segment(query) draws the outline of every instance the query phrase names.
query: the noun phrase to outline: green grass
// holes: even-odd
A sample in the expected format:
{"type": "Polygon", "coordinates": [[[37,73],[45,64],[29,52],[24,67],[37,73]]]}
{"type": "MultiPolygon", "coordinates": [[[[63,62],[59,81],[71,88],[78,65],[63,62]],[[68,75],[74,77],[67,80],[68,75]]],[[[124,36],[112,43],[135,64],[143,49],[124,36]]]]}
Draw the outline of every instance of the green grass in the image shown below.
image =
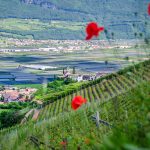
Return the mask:
{"type": "Polygon", "coordinates": [[[4,31],[6,32],[0,32],[0,37],[12,38],[21,39],[33,39],[33,36],[31,35],[22,35],[18,33],[13,33],[9,31],[4,31]]]}
{"type": "Polygon", "coordinates": [[[2,30],[6,30],[10,31],[12,30],[16,31],[16,29],[19,31],[38,31],[47,30],[51,28],[53,28],[57,29],[58,28],[63,29],[76,30],[74,31],[79,30],[83,29],[83,28],[85,25],[85,23],[79,22],[71,22],[67,21],[69,22],[63,21],[55,21],[43,22],[37,19],[14,19],[8,18],[10,19],[1,19],[0,22],[0,29],[2,30]]]}
{"type": "Polygon", "coordinates": [[[41,89],[42,88],[42,84],[22,84],[18,85],[15,85],[16,87],[21,88],[32,88],[41,89]]]}
{"type": "MultiPolygon", "coordinates": [[[[6,19],[0,19],[0,36],[4,37],[20,39],[50,39],[48,38],[53,39],[54,37],[52,36],[58,37],[58,39],[60,39],[62,38],[62,34],[68,33],[68,35],[71,39],[71,35],[76,34],[75,32],[79,33],[80,36],[84,37],[83,32],[81,35],[80,33],[83,29],[84,31],[84,26],[87,24],[82,22],[64,21],[50,21],[44,22],[37,19],[26,19],[8,18],[6,19]],[[62,33],[59,33],[60,32],[62,33]]],[[[66,35],[63,36],[67,37],[66,35]]]]}
{"type": "Polygon", "coordinates": [[[14,130],[7,131],[5,130],[0,132],[1,147],[4,149],[29,149],[37,149],[38,147],[30,140],[30,136],[34,136],[40,141],[45,145],[39,144],[40,149],[48,149],[49,146],[53,147],[57,149],[62,149],[62,145],[60,143],[64,138],[68,140],[67,149],[71,149],[76,150],[78,146],[82,149],[99,149],[97,148],[106,149],[122,149],[129,150],[128,146],[132,147],[141,148],[150,148],[149,141],[150,127],[149,116],[150,104],[149,97],[150,85],[148,81],[148,83],[144,82],[135,88],[125,94],[122,94],[116,97],[109,100],[109,101],[99,105],[99,103],[93,103],[89,106],[84,106],[76,112],[72,111],[68,113],[61,114],[56,117],[49,118],[49,119],[27,124],[14,130]],[[100,119],[104,120],[113,125],[113,128],[110,128],[102,124],[101,123],[98,129],[96,125],[91,119],[91,115],[96,113],[95,112],[100,110],[100,119]],[[6,145],[6,140],[10,141],[6,145]]]}
{"type": "Polygon", "coordinates": [[[108,149],[122,149],[129,150],[134,147],[135,149],[140,148],[150,148],[149,138],[150,130],[149,110],[150,110],[149,104],[150,102],[149,94],[150,88],[150,75],[149,68],[150,66],[149,61],[145,61],[134,66],[131,66],[125,69],[120,70],[117,74],[108,76],[102,79],[97,80],[93,82],[89,82],[85,87],[82,84],[82,88],[62,97],[56,101],[48,105],[41,110],[39,118],[37,121],[30,121],[23,125],[15,126],[11,128],[1,130],[0,135],[1,147],[4,149],[10,149],[14,150],[25,149],[45,149],[49,149],[49,147],[53,147],[57,149],[61,149],[63,147],[60,143],[63,139],[67,139],[67,149],[71,149],[76,150],[78,146],[82,149],[108,149]],[[81,95],[88,99],[88,104],[83,106],[79,110],[75,111],[71,111],[71,99],[76,95],[81,95]],[[96,125],[91,119],[91,115],[95,114],[98,110],[100,113],[100,118],[112,125],[112,128],[100,123],[99,129],[96,125]],[[45,144],[36,143],[32,138],[34,137],[45,144]],[[9,140],[9,144],[5,144],[7,139],[9,140]],[[120,137],[116,140],[113,140],[118,137],[120,137]]]}
{"type": "Polygon", "coordinates": [[[10,109],[0,109],[0,113],[4,111],[10,111],[10,109]]]}

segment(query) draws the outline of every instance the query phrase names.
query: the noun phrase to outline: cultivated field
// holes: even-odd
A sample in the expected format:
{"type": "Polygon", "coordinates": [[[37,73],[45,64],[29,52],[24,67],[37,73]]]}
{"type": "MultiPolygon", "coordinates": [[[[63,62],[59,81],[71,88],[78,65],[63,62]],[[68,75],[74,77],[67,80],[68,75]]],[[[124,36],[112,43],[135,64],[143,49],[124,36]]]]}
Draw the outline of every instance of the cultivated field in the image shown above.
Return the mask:
{"type": "Polygon", "coordinates": [[[77,50],[72,49],[71,51],[68,51],[69,47],[67,46],[72,46],[72,47],[76,46],[76,41],[65,42],[61,41],[57,41],[54,45],[50,45],[57,50],[61,47],[61,50],[57,51],[50,50],[46,51],[43,48],[42,50],[38,49],[24,49],[19,52],[11,52],[11,48],[6,49],[10,51],[0,53],[0,76],[1,80],[0,83],[9,84],[36,84],[43,83],[46,78],[46,83],[53,80],[54,75],[62,75],[62,68],[69,67],[72,73],[72,67],[75,67],[77,74],[93,74],[97,72],[107,72],[109,73],[114,72],[128,65],[142,61],[148,59],[150,51],[150,48],[147,46],[141,46],[134,48],[133,46],[128,48],[105,48],[96,47],[101,44],[95,41],[96,48],[92,50],[88,49],[89,45],[90,46],[94,47],[94,42],[85,44],[81,42],[77,50]],[[31,68],[19,68],[19,64],[21,66],[29,65],[44,66],[56,67],[58,69],[51,69],[46,71],[44,70],[39,70],[31,68]],[[17,81],[10,81],[10,77],[12,80],[15,76],[17,81]],[[3,77],[7,79],[6,74],[8,74],[8,80],[6,81],[3,77]],[[25,50],[31,50],[29,51],[23,51],[25,50]]]}

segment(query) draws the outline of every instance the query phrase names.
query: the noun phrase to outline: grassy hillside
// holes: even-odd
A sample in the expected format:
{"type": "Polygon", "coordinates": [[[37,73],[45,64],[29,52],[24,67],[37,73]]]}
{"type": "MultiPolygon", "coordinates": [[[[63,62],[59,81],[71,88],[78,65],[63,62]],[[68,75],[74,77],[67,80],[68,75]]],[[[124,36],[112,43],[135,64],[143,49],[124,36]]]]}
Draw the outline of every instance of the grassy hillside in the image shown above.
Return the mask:
{"type": "Polygon", "coordinates": [[[101,103],[105,102],[114,97],[121,94],[122,93],[124,93],[138,85],[138,84],[144,80],[148,80],[149,81],[150,74],[149,69],[149,65],[148,65],[143,69],[141,66],[139,69],[137,64],[137,69],[133,68],[133,66],[121,72],[121,71],[117,74],[112,74],[108,76],[95,81],[83,84],[76,87],[68,88],[68,91],[63,91],[59,93],[57,92],[56,96],[55,97],[55,92],[52,96],[48,94],[42,97],[45,101],[43,105],[43,106],[47,105],[41,111],[39,116],[39,120],[41,120],[46,119],[50,117],[57,116],[59,113],[71,111],[71,107],[70,103],[74,96],[79,95],[80,95],[86,98],[89,102],[93,102],[98,101],[101,103]]]}
{"type": "MultiPolygon", "coordinates": [[[[99,99],[102,97],[96,93],[99,92],[99,87],[101,87],[103,92],[107,92],[109,94],[111,90],[114,90],[114,88],[119,88],[117,87],[119,86],[112,82],[115,78],[122,86],[123,83],[120,83],[122,80],[123,79],[126,83],[127,80],[129,82],[133,80],[132,77],[134,74],[134,77],[138,77],[141,73],[141,75],[145,73],[149,73],[148,69],[149,67],[148,65],[145,69],[145,71],[142,68],[142,67],[138,68],[139,66],[139,64],[138,64],[134,66],[132,65],[130,66],[125,69],[120,70],[116,73],[108,75],[97,80],[84,82],[71,83],[71,84],[63,86],[58,85],[58,89],[57,90],[54,88],[49,88],[45,89],[46,91],[43,96],[42,90],[43,91],[41,87],[41,89],[36,95],[35,99],[40,100],[46,103],[51,103],[55,101],[57,101],[57,99],[63,98],[69,95],[75,94],[76,95],[80,93],[80,94],[82,93],[83,97],[86,92],[85,90],[90,91],[90,87],[91,85],[93,89],[94,87],[94,91],[92,91],[92,97],[93,95],[95,99],[99,99]],[[136,72],[135,72],[134,68],[138,69],[139,72],[142,71],[140,74],[136,72]],[[109,79],[111,83],[105,83],[106,79],[109,79]],[[112,87],[112,89],[107,89],[110,87],[112,87]],[[140,68],[142,69],[143,70],[140,70],[140,68]],[[121,79],[117,79],[120,78],[121,78],[121,79]]],[[[147,61],[143,63],[150,63],[149,61],[147,61]]],[[[129,85],[130,87],[130,82],[129,85]]],[[[137,83],[136,81],[135,83],[137,83]]]]}
{"type": "Polygon", "coordinates": [[[46,39],[84,39],[85,37],[83,25],[90,21],[97,21],[106,28],[107,34],[105,37],[102,33],[101,39],[110,38],[119,38],[123,39],[130,38],[142,38],[149,37],[150,33],[150,20],[147,14],[147,7],[148,1],[146,0],[140,1],[142,0],[127,0],[125,3],[124,0],[104,0],[100,1],[96,0],[91,1],[81,0],[68,1],[68,0],[21,0],[0,0],[0,18],[17,18],[14,20],[1,20],[2,24],[0,28],[0,36],[4,37],[23,38],[46,39]],[[54,22],[50,23],[52,19],[59,22],[54,22]],[[10,24],[10,28],[7,28],[9,25],[10,24]],[[24,19],[30,19],[28,20],[22,20],[24,19]],[[34,18],[36,20],[30,20],[34,18]]]}
{"type": "Polygon", "coordinates": [[[65,38],[71,39],[84,38],[85,36],[84,30],[85,26],[86,23],[80,22],[62,21],[50,21],[44,22],[37,19],[18,19],[11,18],[7,19],[0,19],[0,37],[16,38],[21,39],[56,39],[61,40],[65,38]]]}
{"type": "Polygon", "coordinates": [[[0,133],[0,137],[1,145],[2,149],[38,149],[80,149],[123,149],[128,150],[142,148],[149,149],[150,147],[149,139],[150,129],[150,118],[149,114],[150,108],[149,109],[150,74],[149,70],[150,66],[150,61],[146,61],[133,67],[123,70],[116,76],[111,77],[107,78],[103,82],[97,81],[98,83],[96,85],[91,82],[91,85],[72,94],[73,96],[77,95],[81,95],[88,99],[88,104],[83,106],[77,111],[73,111],[65,112],[64,108],[70,110],[71,100],[71,94],[55,102],[55,107],[51,104],[47,106],[40,112],[40,116],[39,120],[31,122],[31,121],[21,126],[17,126],[9,129],[2,130],[0,133]],[[104,123],[100,123],[98,127],[95,122],[90,118],[98,111],[100,118],[104,123]],[[67,144],[61,143],[64,140],[67,144]],[[8,144],[5,143],[9,140],[8,144]]]}
{"type": "Polygon", "coordinates": [[[87,107],[82,107],[79,111],[62,114],[55,118],[51,118],[32,124],[34,123],[27,124],[14,130],[6,131],[1,131],[0,135],[1,145],[2,149],[48,149],[61,149],[66,146],[68,150],[69,149],[78,149],[79,146],[82,149],[120,149],[130,150],[132,148],[136,149],[141,148],[150,148],[149,137],[150,126],[149,117],[149,96],[150,84],[144,83],[139,86],[125,94],[122,94],[112,99],[100,106],[96,103],[87,107]],[[97,112],[95,111],[100,111],[100,118],[110,124],[112,127],[102,124],[97,127],[95,122],[91,120],[91,116],[97,112]],[[67,141],[67,146],[60,144],[64,139],[67,141]],[[9,140],[8,144],[5,143],[9,140]]]}

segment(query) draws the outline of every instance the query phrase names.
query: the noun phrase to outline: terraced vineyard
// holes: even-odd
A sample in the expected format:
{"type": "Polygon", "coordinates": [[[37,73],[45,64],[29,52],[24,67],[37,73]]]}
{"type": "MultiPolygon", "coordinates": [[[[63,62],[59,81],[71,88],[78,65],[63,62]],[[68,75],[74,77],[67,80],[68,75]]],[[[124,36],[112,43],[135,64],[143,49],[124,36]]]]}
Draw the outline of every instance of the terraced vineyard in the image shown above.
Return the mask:
{"type": "Polygon", "coordinates": [[[96,83],[91,86],[85,87],[87,88],[82,87],[78,90],[73,92],[73,93],[67,95],[46,106],[42,109],[41,110],[38,120],[41,120],[53,117],[58,115],[59,113],[71,111],[71,101],[75,95],[80,95],[87,99],[88,102],[93,102],[99,101],[97,102],[102,103],[107,101],[110,99],[128,91],[135,87],[143,81],[149,81],[150,79],[150,66],[149,64],[144,67],[138,68],[138,70],[136,70],[136,68],[132,71],[131,72],[129,71],[124,74],[120,75],[121,74],[116,73],[114,77],[111,78],[106,80],[106,79],[101,82],[96,83]]]}
{"type": "MultiPolygon", "coordinates": [[[[91,84],[87,86],[83,86],[78,90],[65,96],[46,106],[40,110],[40,114],[38,120],[34,121],[30,121],[25,124],[6,129],[0,131],[0,142],[1,140],[0,148],[7,150],[11,150],[42,149],[65,149],[64,145],[60,144],[61,141],[65,139],[67,140],[67,149],[76,150],[80,148],[85,149],[96,149],[101,147],[103,149],[114,149],[113,145],[112,145],[108,145],[107,148],[102,147],[109,143],[105,143],[105,135],[109,136],[118,132],[115,141],[119,140],[119,134],[121,133],[128,138],[126,142],[130,140],[135,143],[146,148],[147,148],[148,144],[146,143],[148,136],[149,129],[150,125],[146,118],[149,118],[149,113],[150,107],[149,103],[150,81],[150,61],[145,62],[140,64],[124,70],[119,72],[112,76],[107,77],[103,80],[98,80],[91,84]],[[71,99],[76,95],[81,95],[88,100],[88,104],[83,106],[77,111],[71,111],[71,99]],[[92,116],[96,114],[99,113],[100,121],[98,118],[92,121],[92,116]],[[141,132],[142,134],[142,139],[138,140],[141,138],[141,132]],[[6,144],[7,140],[10,143],[6,144]]],[[[118,147],[118,149],[125,149],[121,143],[115,143],[115,148],[118,147]]],[[[110,141],[114,144],[114,141],[110,141]]],[[[115,139],[115,136],[112,138],[115,139]]],[[[36,118],[38,117],[34,115],[36,118]]]]}
{"type": "MultiPolygon", "coordinates": [[[[149,81],[143,81],[141,84],[125,93],[120,93],[113,98],[110,98],[109,101],[103,103],[98,106],[98,101],[95,103],[90,103],[89,105],[85,105],[77,111],[72,111],[68,113],[59,114],[57,117],[52,117],[48,119],[26,124],[22,126],[8,130],[4,130],[0,132],[0,139],[1,143],[0,145],[2,149],[12,149],[16,150],[37,149],[43,150],[56,149],[62,149],[65,147],[60,144],[63,139],[67,139],[67,150],[76,150],[79,148],[88,150],[101,148],[102,149],[110,149],[114,146],[112,141],[110,147],[102,148],[105,144],[105,136],[111,135],[112,131],[116,130],[127,135],[129,139],[133,139],[141,145],[148,149],[147,145],[143,145],[142,140],[146,141],[148,136],[143,136],[142,138],[140,141],[136,140],[135,136],[139,136],[142,131],[142,135],[144,135],[146,131],[148,132],[150,126],[144,120],[149,111],[146,107],[149,103],[148,99],[150,87],[149,81]],[[97,126],[95,121],[92,121],[91,116],[95,115],[96,112],[98,112],[101,120],[105,121],[105,123],[101,123],[97,126]],[[5,143],[9,140],[8,144],[5,143]]],[[[59,112],[54,111],[61,106],[60,101],[55,104],[53,109],[48,110],[51,107],[46,107],[48,112],[58,114],[59,112]]],[[[120,143],[117,146],[116,142],[115,148],[121,149],[124,145],[120,143]]],[[[69,100],[73,95],[68,95],[69,100]]],[[[84,90],[79,90],[80,93],[84,92],[84,90]]],[[[118,137],[116,141],[120,142],[118,137]]]]}

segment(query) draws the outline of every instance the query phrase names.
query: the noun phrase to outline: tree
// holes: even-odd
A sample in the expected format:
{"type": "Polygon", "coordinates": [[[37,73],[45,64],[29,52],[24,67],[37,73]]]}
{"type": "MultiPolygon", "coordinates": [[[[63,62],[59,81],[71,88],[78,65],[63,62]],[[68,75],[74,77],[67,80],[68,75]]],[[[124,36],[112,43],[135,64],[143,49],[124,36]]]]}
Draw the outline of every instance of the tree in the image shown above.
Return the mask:
{"type": "Polygon", "coordinates": [[[26,100],[29,100],[29,96],[27,94],[25,97],[26,100]]]}
{"type": "Polygon", "coordinates": [[[132,24],[134,28],[135,26],[134,22],[133,24],[132,24]]]}
{"type": "Polygon", "coordinates": [[[73,67],[73,71],[72,74],[75,74],[76,72],[75,67],[73,67]]]}
{"type": "Polygon", "coordinates": [[[108,38],[109,40],[108,30],[105,29],[104,32],[107,40],[108,38]]]}
{"type": "Polygon", "coordinates": [[[74,82],[71,78],[68,78],[64,80],[64,84],[67,85],[71,83],[75,83],[74,82]]]}
{"type": "Polygon", "coordinates": [[[148,25],[148,22],[145,21],[145,25],[148,25]]]}
{"type": "Polygon", "coordinates": [[[4,96],[3,95],[0,97],[0,101],[4,102],[2,101],[4,101],[4,96]]]}
{"type": "Polygon", "coordinates": [[[114,32],[111,33],[112,39],[114,39],[114,32]]]}
{"type": "Polygon", "coordinates": [[[138,13],[136,12],[134,14],[137,18],[138,13]]]}
{"type": "Polygon", "coordinates": [[[148,38],[145,38],[144,40],[145,44],[149,44],[150,42],[148,38]]]}
{"type": "Polygon", "coordinates": [[[54,75],[54,79],[58,78],[57,77],[55,73],[54,75]]]}
{"type": "Polygon", "coordinates": [[[139,33],[139,35],[142,39],[143,36],[143,33],[139,33]]]}
{"type": "Polygon", "coordinates": [[[0,91],[6,90],[5,89],[4,85],[0,85],[0,91]]]}
{"type": "Polygon", "coordinates": [[[108,61],[106,59],[105,61],[105,65],[108,65],[108,61]]]}
{"type": "Polygon", "coordinates": [[[4,111],[0,113],[0,122],[1,126],[0,127],[1,129],[4,128],[10,127],[18,123],[20,123],[20,122],[23,117],[23,115],[21,115],[16,111],[4,111]]]}
{"type": "Polygon", "coordinates": [[[65,72],[65,68],[63,68],[63,75],[65,72]]]}
{"type": "Polygon", "coordinates": [[[109,32],[105,29],[104,32],[106,34],[109,32]]]}
{"type": "Polygon", "coordinates": [[[129,57],[127,55],[124,59],[128,61],[129,59],[129,57]]]}

